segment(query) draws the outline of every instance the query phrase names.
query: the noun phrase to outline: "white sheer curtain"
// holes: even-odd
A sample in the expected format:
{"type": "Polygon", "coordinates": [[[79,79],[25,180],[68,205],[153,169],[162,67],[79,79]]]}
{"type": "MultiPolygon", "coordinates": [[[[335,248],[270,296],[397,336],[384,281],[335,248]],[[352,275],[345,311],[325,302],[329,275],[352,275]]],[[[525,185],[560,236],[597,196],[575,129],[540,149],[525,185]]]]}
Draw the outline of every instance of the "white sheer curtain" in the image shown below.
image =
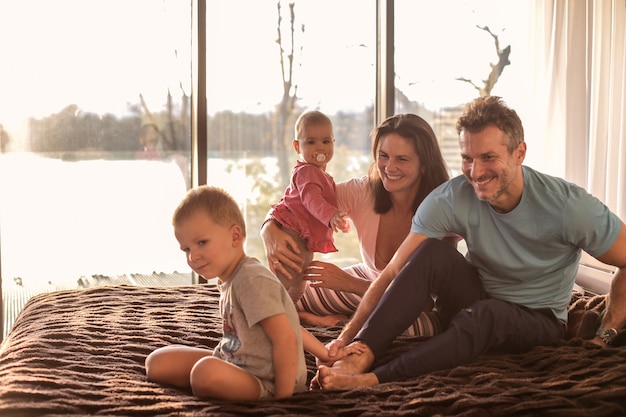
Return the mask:
{"type": "Polygon", "coordinates": [[[548,167],[547,172],[560,176],[585,187],[626,221],[626,0],[534,0],[534,18],[531,24],[531,41],[536,47],[534,54],[535,82],[535,116],[538,121],[535,128],[543,135],[541,166],[548,167]]]}

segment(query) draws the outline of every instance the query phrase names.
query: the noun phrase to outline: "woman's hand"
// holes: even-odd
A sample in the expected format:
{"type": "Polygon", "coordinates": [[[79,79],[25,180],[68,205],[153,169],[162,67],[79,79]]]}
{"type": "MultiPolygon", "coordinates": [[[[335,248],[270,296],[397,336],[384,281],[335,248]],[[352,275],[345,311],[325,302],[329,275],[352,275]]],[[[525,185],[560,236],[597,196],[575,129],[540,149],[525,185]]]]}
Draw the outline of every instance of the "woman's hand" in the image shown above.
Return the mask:
{"type": "Polygon", "coordinates": [[[295,270],[301,270],[303,262],[299,255],[298,245],[292,237],[278,226],[273,220],[269,220],[262,226],[260,234],[264,245],[269,268],[275,274],[280,273],[287,278],[291,280],[292,276],[284,266],[285,264],[295,270]]]}
{"type": "Polygon", "coordinates": [[[369,286],[370,282],[349,274],[339,267],[331,263],[320,261],[312,261],[304,272],[304,279],[308,280],[311,287],[322,287],[331,289],[337,291],[347,291],[362,296],[369,286]]]}

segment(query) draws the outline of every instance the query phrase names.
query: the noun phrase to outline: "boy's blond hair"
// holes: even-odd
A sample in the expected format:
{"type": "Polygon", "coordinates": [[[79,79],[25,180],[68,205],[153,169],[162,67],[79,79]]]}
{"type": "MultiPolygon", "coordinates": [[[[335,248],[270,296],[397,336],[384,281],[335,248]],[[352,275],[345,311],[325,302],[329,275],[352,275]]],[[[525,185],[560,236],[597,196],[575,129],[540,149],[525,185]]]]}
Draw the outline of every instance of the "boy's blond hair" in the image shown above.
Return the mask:
{"type": "Polygon", "coordinates": [[[332,131],[332,123],[329,117],[323,113],[319,111],[315,110],[311,110],[305,112],[300,115],[296,121],[295,126],[295,134],[294,141],[300,140],[302,135],[307,125],[314,124],[329,124],[332,131]]]}
{"type": "Polygon", "coordinates": [[[229,193],[223,189],[213,186],[203,185],[190,190],[177,207],[174,212],[172,220],[172,224],[175,226],[198,211],[201,211],[208,215],[214,222],[222,226],[229,227],[236,225],[241,228],[243,236],[246,236],[245,220],[239,206],[229,193]]]}

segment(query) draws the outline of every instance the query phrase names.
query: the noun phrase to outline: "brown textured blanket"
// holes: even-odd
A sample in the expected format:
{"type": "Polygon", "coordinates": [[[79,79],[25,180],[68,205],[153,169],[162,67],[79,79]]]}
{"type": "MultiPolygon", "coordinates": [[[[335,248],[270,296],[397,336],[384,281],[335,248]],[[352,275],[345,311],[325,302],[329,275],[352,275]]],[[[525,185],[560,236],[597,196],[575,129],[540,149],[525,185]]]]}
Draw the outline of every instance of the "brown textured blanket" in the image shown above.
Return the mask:
{"type": "MultiPolygon", "coordinates": [[[[218,295],[216,288],[210,285],[175,287],[145,287],[115,286],[42,294],[31,299],[20,315],[0,349],[0,416],[87,415],[132,416],[261,416],[278,415],[353,416],[419,415],[430,416],[626,416],[626,347],[599,349],[580,337],[592,331],[604,302],[603,297],[589,298],[577,293],[573,297],[570,312],[572,326],[567,340],[555,347],[538,347],[524,354],[491,354],[483,356],[471,363],[451,370],[440,371],[415,379],[348,391],[315,391],[298,394],[290,399],[249,403],[230,403],[196,399],[188,392],[147,382],[143,365],[147,353],[165,344],[180,343],[213,347],[220,338],[220,321],[216,314],[218,295]]],[[[420,340],[400,337],[382,361],[386,361],[420,340]]],[[[310,328],[324,343],[338,334],[339,328],[310,328]]],[[[310,378],[314,375],[315,367],[313,357],[306,355],[310,378]]]]}

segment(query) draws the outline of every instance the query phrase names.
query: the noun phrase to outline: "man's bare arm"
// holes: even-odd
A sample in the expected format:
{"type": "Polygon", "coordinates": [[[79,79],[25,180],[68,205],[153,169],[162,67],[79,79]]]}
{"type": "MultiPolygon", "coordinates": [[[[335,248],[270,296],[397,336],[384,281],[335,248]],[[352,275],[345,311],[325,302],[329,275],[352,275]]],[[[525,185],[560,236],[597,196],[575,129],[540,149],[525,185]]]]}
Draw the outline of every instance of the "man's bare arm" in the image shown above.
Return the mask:
{"type": "Polygon", "coordinates": [[[371,284],[365,293],[353,317],[347,325],[343,329],[338,339],[346,345],[349,344],[356,335],[378,303],[389,285],[404,266],[410,256],[427,238],[426,236],[414,233],[409,233],[396,252],[389,263],[381,273],[379,277],[371,284]]]}
{"type": "MultiPolygon", "coordinates": [[[[603,255],[597,258],[602,262],[611,265],[616,266],[617,270],[612,280],[606,313],[602,321],[601,328],[623,329],[626,325],[626,226],[622,222],[622,227],[619,235],[616,241],[610,249],[603,255]]],[[[601,345],[605,345],[600,338],[596,337],[593,342],[601,345]]]]}

